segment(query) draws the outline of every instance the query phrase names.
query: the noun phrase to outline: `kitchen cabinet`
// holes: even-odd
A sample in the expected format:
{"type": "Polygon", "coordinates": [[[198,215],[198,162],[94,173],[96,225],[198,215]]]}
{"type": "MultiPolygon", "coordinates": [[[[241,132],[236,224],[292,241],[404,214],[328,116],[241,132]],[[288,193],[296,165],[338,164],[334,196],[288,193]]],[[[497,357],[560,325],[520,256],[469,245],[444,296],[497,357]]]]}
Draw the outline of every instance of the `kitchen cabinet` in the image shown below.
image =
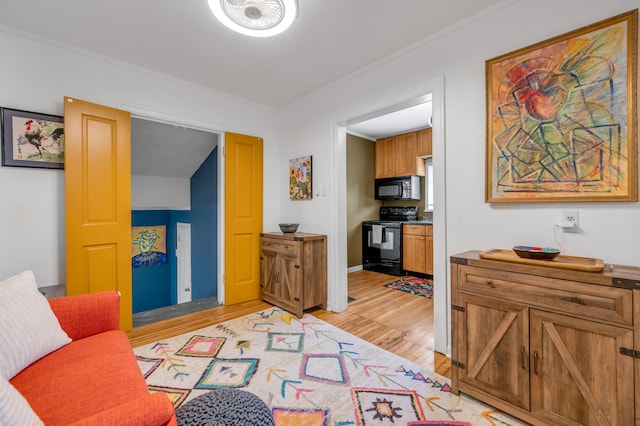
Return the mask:
{"type": "Polygon", "coordinates": [[[376,178],[417,175],[424,176],[425,173],[424,160],[417,155],[418,143],[417,132],[413,132],[377,140],[375,144],[375,154],[376,178]]]}
{"type": "Polygon", "coordinates": [[[393,137],[386,138],[377,140],[375,144],[375,164],[376,178],[395,177],[395,159],[396,157],[394,141],[393,137]]]}
{"type": "Polygon", "coordinates": [[[452,391],[456,394],[463,392],[530,423],[538,425],[637,425],[635,387],[637,381],[640,354],[638,341],[640,306],[640,269],[620,266],[608,272],[587,272],[481,259],[475,251],[452,256],[452,391]]]}
{"type": "Polygon", "coordinates": [[[260,257],[261,275],[260,284],[262,300],[284,309],[302,318],[305,309],[319,305],[326,309],[327,269],[326,236],[322,235],[302,233],[262,233],[260,240],[260,257]]]}
{"type": "Polygon", "coordinates": [[[417,156],[421,157],[428,156],[432,156],[432,128],[427,128],[417,132],[417,156]]]}
{"type": "Polygon", "coordinates": [[[415,272],[426,274],[433,275],[433,228],[431,225],[419,224],[405,224],[403,226],[403,236],[402,234],[403,244],[402,269],[406,271],[415,272]]]}

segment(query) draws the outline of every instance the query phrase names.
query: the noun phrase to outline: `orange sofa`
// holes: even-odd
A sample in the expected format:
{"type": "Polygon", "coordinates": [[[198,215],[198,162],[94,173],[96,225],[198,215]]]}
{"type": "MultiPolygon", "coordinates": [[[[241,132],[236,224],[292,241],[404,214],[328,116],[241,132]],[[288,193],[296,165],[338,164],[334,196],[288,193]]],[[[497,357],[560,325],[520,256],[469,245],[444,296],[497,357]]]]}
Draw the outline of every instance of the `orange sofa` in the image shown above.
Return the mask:
{"type": "Polygon", "coordinates": [[[62,328],[73,341],[40,359],[23,370],[9,381],[22,394],[45,425],[177,425],[173,404],[164,393],[149,393],[126,334],[119,330],[119,295],[115,292],[102,292],[91,294],[50,299],[49,303],[62,328]]]}

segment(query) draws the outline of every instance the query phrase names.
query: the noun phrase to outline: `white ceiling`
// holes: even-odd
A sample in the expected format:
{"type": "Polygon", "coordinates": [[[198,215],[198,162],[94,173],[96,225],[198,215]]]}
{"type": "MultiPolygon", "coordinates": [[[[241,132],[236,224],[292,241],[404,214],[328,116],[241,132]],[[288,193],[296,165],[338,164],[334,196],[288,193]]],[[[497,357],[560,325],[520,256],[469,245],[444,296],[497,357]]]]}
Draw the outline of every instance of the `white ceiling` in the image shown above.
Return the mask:
{"type": "MultiPolygon", "coordinates": [[[[271,38],[255,38],[239,35],[226,28],[213,17],[205,0],[0,0],[0,30],[31,34],[58,44],[130,64],[213,90],[279,109],[391,56],[480,11],[504,0],[300,0],[299,17],[287,32],[271,38]]],[[[207,132],[191,133],[173,126],[150,129],[160,123],[140,121],[132,125],[132,166],[135,174],[189,177],[214,146],[207,132]]],[[[431,107],[431,102],[401,112],[349,126],[349,132],[374,139],[426,127],[431,113],[422,109],[431,107]]]]}
{"type": "Polygon", "coordinates": [[[197,170],[218,143],[218,134],[147,120],[131,118],[131,169],[133,175],[161,176],[183,178],[190,178],[197,170]]]}
{"type": "Polygon", "coordinates": [[[501,0],[299,0],[299,17],[287,32],[271,38],[254,38],[236,34],[219,23],[212,15],[205,0],[0,0],[0,24],[135,65],[202,86],[276,108],[281,108],[340,79],[389,56],[501,0]]]}

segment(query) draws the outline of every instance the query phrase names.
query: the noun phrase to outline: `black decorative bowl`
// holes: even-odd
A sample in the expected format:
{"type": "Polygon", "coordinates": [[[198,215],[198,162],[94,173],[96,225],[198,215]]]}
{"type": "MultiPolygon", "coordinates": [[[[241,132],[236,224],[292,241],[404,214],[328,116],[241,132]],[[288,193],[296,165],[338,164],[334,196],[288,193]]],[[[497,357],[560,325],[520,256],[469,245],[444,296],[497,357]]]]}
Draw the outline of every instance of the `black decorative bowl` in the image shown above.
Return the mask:
{"type": "Polygon", "coordinates": [[[517,246],[513,248],[514,252],[519,256],[523,258],[533,259],[538,260],[552,260],[560,255],[560,250],[553,248],[549,248],[526,246],[517,246]]]}
{"type": "Polygon", "coordinates": [[[278,225],[283,233],[294,233],[297,231],[299,224],[295,223],[283,223],[278,225]]]}

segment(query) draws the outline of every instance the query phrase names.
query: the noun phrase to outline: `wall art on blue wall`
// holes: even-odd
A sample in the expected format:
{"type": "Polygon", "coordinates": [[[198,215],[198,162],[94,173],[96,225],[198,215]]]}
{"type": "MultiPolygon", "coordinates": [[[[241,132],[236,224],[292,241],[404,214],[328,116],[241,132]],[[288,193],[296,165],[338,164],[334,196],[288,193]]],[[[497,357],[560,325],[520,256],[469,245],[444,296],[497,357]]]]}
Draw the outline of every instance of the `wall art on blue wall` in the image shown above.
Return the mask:
{"type": "Polygon", "coordinates": [[[159,225],[157,226],[136,226],[132,227],[132,268],[150,267],[167,263],[166,244],[166,225],[159,225]]]}

